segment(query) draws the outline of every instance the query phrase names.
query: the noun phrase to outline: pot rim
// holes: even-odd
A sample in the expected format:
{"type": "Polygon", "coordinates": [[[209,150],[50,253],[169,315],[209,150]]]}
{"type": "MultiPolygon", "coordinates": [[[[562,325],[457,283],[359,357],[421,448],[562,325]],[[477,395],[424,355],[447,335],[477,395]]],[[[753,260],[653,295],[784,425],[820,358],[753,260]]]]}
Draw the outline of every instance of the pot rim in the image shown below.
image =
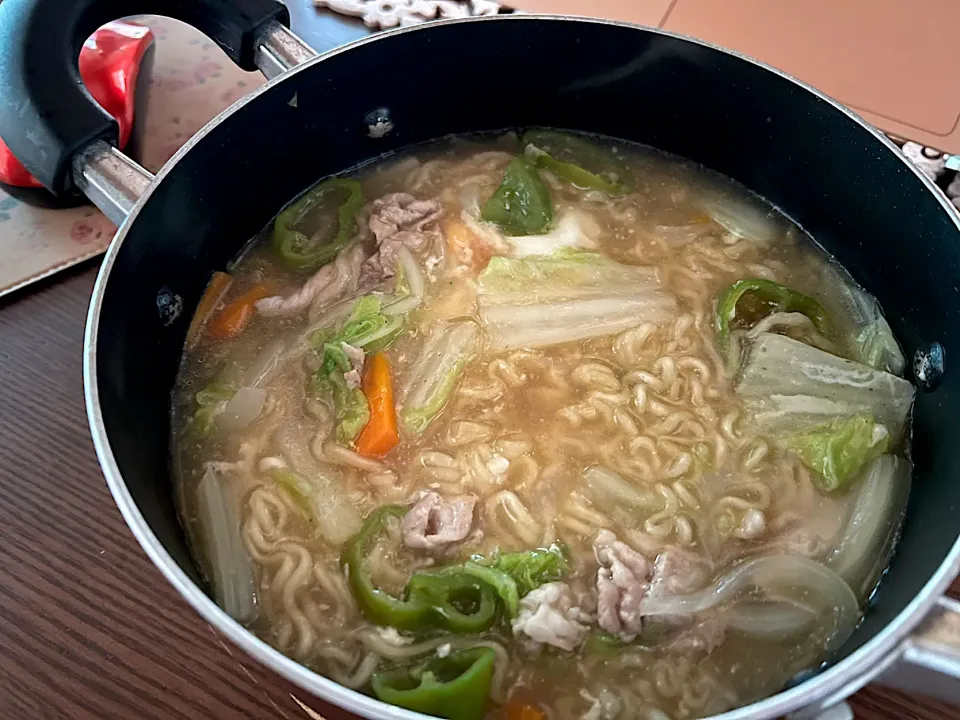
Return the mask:
{"type": "MultiPolygon", "coordinates": [[[[113,266],[129,230],[155,190],[188,151],[229,116],[293,74],[305,71],[327,58],[398,35],[430,31],[431,27],[480,22],[484,23],[558,21],[624,27],[682,41],[729,55],[768,71],[800,87],[843,114],[897,156],[933,195],[960,232],[960,214],[933,182],[899,152],[895,145],[880,131],[845,106],[797,78],[756,59],[712,43],[657,28],[627,22],[578,16],[514,14],[435,21],[381,32],[327,51],[274,78],[222,111],[193,136],[163,166],[120,227],[107,250],[93,290],[88,311],[83,350],[84,399],[93,442],[108,487],[128,527],[155,566],[190,605],[203,618],[253,658],[317,698],[364,717],[397,720],[427,720],[429,716],[393,706],[342,685],[311,670],[267,644],[228,615],[187,576],[153,533],[132,497],[115,460],[106,431],[99,400],[96,351],[101,309],[113,266]]],[[[914,599],[876,635],[839,662],[800,684],[751,704],[711,717],[715,720],[743,720],[778,717],[804,707],[830,707],[858,690],[897,660],[896,649],[960,572],[960,537],[914,599]]]]}

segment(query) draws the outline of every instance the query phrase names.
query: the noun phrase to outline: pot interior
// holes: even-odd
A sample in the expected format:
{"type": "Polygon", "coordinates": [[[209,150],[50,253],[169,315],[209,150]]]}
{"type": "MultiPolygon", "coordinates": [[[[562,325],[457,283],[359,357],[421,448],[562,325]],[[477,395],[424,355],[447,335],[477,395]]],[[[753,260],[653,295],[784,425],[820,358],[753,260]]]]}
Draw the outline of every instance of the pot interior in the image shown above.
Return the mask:
{"type": "MultiPolygon", "coordinates": [[[[383,154],[447,135],[533,126],[567,128],[623,138],[685,157],[730,177],[771,201],[808,231],[879,301],[908,358],[937,341],[948,354],[960,344],[960,234],[953,216],[896,153],[858,121],[798,84],[748,61],[702,45],[650,31],[604,23],[518,17],[491,21],[445,24],[403,32],[347,48],[265,89],[206,133],[171,167],[124,230],[102,296],[96,347],[96,376],[105,434],[124,480],[149,528],[183,571],[202,586],[177,515],[170,463],[170,395],[191,315],[213,271],[224,267],[285,203],[319,178],[383,154]],[[369,120],[387,115],[394,129],[381,139],[369,136],[369,120]]],[[[837,655],[844,658],[889,624],[921,591],[951,551],[960,531],[960,412],[960,375],[947,371],[936,389],[918,394],[915,407],[914,484],[898,550],[862,625],[837,655]]]]}

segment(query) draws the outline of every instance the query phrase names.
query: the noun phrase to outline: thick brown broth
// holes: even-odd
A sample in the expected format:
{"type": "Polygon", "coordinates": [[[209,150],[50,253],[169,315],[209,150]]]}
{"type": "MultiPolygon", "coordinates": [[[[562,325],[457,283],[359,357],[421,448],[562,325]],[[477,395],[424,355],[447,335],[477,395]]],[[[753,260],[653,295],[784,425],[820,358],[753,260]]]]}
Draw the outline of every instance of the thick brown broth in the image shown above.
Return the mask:
{"type": "MultiPolygon", "coordinates": [[[[244,561],[252,567],[257,606],[245,622],[260,637],[297,660],[345,685],[369,692],[372,673],[419,658],[484,642],[498,653],[488,716],[499,718],[503,701],[532,703],[556,718],[691,718],[725,711],[777,691],[798,672],[815,668],[853,627],[802,584],[763,593],[746,587],[732,598],[684,621],[648,617],[636,639],[612,650],[597,641],[597,533],[608,531],[651,564],[671,552],[686,576],[700,578],[675,595],[700,591],[749,558],[797,556],[829,564],[856,502],[856,492],[822,493],[804,461],[758,427],[736,391],[735,371],[716,345],[716,296],[737,279],[770,279],[819,300],[831,318],[830,352],[856,359],[857,321],[850,310],[852,281],[799,229],[733,184],[702,169],[643,148],[616,144],[635,189],[621,197],[575,187],[549,172],[541,173],[552,194],[555,225],[570,216],[589,231],[594,251],[621,264],[653,268],[657,287],[675,300],[672,316],[589,338],[540,346],[493,350],[477,300],[478,277],[489,256],[505,252],[484,244],[462,215],[494,193],[511,158],[523,150],[515,134],[492,139],[453,139],[357,171],[368,204],[360,216],[358,259],[376,249],[365,226],[371,201],[399,191],[440,202],[441,215],[423,228],[426,243],[414,253],[425,277],[424,300],[408,315],[403,333],[386,350],[398,400],[434,325],[468,319],[479,325],[479,348],[466,363],[448,402],[420,435],[402,427],[399,444],[382,459],[361,458],[336,438],[328,398],[318,397],[310,382],[322,359],[308,345],[309,330],[323,322],[336,302],[279,317],[256,311],[236,338],[213,339],[210,320],[185,353],[175,395],[174,432],[181,513],[202,569],[217,584],[208,520],[197,493],[205,474],[215,472],[225,502],[236,508],[244,561]],[[347,539],[371,511],[385,504],[412,505],[423,491],[477,498],[473,533],[441,555],[409,549],[396,526],[369,550],[364,567],[382,588],[399,596],[412,571],[502,551],[520,551],[562,544],[569,556],[568,588],[589,620],[586,640],[571,652],[549,645],[532,651],[528,637],[514,635],[508,620],[477,636],[377,629],[360,612],[339,563],[347,539]],[[232,429],[222,413],[204,433],[191,426],[199,393],[213,384],[260,387],[266,398],[255,418],[232,429]],[[729,610],[776,603],[777,592],[817,616],[801,632],[781,637],[738,631],[729,610]],[[767,243],[738,237],[711,217],[706,195],[735,208],[747,202],[769,213],[776,239],[767,243]],[[295,470],[326,498],[321,519],[277,478],[278,469],[295,470]],[[627,490],[586,481],[586,471],[600,465],[626,481],[627,490]],[[467,252],[457,238],[473,237],[467,252]]],[[[285,268],[271,243],[261,238],[231,267],[233,282],[218,307],[260,284],[269,295],[291,296],[317,271],[285,268]]],[[[906,497],[905,486],[882,508],[880,555],[888,558],[906,497]]],[[[853,589],[861,606],[886,562],[862,572],[853,589]]]]}

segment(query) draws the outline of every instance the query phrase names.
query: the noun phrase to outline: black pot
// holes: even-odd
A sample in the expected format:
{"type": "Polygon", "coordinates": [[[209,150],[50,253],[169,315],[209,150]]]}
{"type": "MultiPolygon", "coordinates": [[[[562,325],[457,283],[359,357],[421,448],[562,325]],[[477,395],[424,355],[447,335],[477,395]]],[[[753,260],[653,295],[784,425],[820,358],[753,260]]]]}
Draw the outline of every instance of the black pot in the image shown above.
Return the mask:
{"type": "MultiPolygon", "coordinates": [[[[439,23],[390,32],[308,60],[309,51],[281,30],[286,11],[267,0],[244,0],[243,6],[210,0],[129,3],[116,0],[5,0],[0,7],[0,134],[28,169],[54,191],[63,192],[74,182],[122,226],[110,247],[91,303],[84,360],[87,404],[93,437],[110,489],[134,534],[166,577],[203,616],[258,659],[318,696],[369,717],[416,717],[338,686],[279,654],[234,622],[213,603],[190,554],[175,508],[170,466],[170,397],[191,315],[213,271],[223,268],[289,199],[320,178],[376,156],[452,134],[538,126],[568,128],[623,138],[689,158],[738,181],[775,204],[816,238],[879,301],[908,355],[923,361],[915,410],[914,483],[898,552],[863,623],[828,666],[798,686],[723,717],[768,719],[801,707],[822,708],[846,696],[901,659],[908,635],[932,607],[953,608],[939,597],[960,568],[960,374],[943,372],[943,348],[960,347],[960,232],[955,208],[879,132],[828,98],[769,67],[694,40],[619,23],[521,15],[439,23]],[[77,69],[67,63],[93,28],[135,10],[177,16],[205,30],[239,63],[277,74],[295,59],[307,60],[247,97],[206,127],[153,178],[108,147],[116,132],[77,83],[77,69]],[[56,42],[71,53],[40,52],[56,42]]],[[[939,654],[940,668],[958,677],[957,658],[939,654]]]]}

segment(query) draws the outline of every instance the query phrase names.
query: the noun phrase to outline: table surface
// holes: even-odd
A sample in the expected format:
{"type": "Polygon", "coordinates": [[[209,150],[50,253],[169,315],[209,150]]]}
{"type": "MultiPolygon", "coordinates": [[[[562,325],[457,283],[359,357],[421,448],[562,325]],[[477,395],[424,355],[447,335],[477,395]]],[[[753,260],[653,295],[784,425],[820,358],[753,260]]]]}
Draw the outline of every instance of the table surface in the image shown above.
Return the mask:
{"type": "MultiPolygon", "coordinates": [[[[82,393],[81,353],[85,315],[97,268],[93,261],[0,300],[0,548],[0,718],[21,720],[54,719],[135,719],[252,718],[257,719],[344,718],[348,715],[317,700],[263,668],[219,636],[172,589],[136,543],[112,501],[96,460],[86,422],[82,393]]],[[[958,708],[878,687],[868,687],[851,698],[858,720],[940,720],[960,717],[958,708]]],[[[365,33],[356,23],[318,22],[305,3],[294,11],[294,26],[316,46],[329,46],[365,33]]],[[[960,581],[951,590],[960,595],[960,581]]]]}

